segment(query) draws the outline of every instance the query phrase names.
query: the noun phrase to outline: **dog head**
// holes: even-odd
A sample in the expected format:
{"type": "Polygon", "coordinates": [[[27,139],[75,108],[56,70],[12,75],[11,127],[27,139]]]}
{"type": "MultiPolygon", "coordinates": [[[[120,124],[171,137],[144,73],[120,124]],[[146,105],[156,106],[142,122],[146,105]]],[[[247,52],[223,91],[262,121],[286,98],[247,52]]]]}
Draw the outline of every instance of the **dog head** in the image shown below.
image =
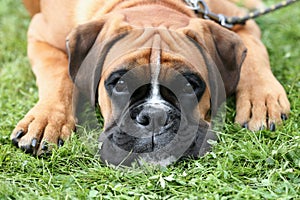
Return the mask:
{"type": "Polygon", "coordinates": [[[88,96],[93,104],[98,104],[104,119],[104,131],[100,134],[101,150],[100,149],[101,159],[116,165],[120,164],[129,165],[134,161],[140,159],[157,164],[166,165],[184,156],[198,156],[204,154],[209,148],[207,140],[216,138],[209,130],[211,124],[211,120],[226,97],[234,91],[238,83],[241,65],[244,59],[246,50],[240,38],[234,33],[221,27],[215,23],[200,19],[183,17],[174,24],[158,26],[148,25],[139,25],[143,19],[135,21],[123,14],[115,15],[91,22],[79,26],[69,35],[67,44],[69,54],[70,74],[77,87],[88,96]]]}

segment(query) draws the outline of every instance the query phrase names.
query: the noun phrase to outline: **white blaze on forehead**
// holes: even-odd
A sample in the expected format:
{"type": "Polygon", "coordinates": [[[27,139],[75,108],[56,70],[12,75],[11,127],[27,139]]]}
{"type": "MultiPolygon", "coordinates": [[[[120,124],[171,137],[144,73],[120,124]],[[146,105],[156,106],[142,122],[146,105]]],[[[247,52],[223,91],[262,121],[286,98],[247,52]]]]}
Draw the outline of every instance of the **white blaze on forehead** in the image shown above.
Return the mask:
{"type": "Polygon", "coordinates": [[[161,39],[159,33],[155,34],[153,38],[153,42],[151,50],[150,60],[151,72],[151,93],[150,97],[148,101],[150,103],[160,103],[162,100],[159,89],[159,82],[158,80],[161,69],[161,39]]]}

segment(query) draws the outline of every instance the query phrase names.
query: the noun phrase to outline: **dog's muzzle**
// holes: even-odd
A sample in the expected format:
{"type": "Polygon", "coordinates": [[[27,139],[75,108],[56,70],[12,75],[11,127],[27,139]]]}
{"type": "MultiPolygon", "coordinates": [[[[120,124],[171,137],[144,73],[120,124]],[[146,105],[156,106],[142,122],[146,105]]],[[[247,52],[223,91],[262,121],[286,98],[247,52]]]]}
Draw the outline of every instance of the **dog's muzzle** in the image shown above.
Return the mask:
{"type": "Polygon", "coordinates": [[[138,153],[149,153],[158,150],[167,145],[173,140],[175,136],[179,129],[181,119],[180,112],[181,111],[166,103],[162,104],[141,103],[141,104],[134,105],[127,109],[124,114],[120,117],[118,124],[114,130],[111,130],[106,133],[108,138],[110,142],[122,149],[129,152],[138,153]]]}
{"type": "Polygon", "coordinates": [[[210,147],[206,140],[211,139],[215,139],[215,134],[208,132],[209,126],[206,122],[203,121],[198,124],[189,122],[182,112],[168,105],[157,105],[144,103],[127,109],[124,115],[120,118],[119,123],[112,126],[112,128],[101,133],[99,140],[101,144],[100,151],[100,159],[114,165],[124,165],[129,166],[134,162],[142,163],[145,162],[163,166],[168,165],[184,157],[197,157],[203,155],[210,147]]]}

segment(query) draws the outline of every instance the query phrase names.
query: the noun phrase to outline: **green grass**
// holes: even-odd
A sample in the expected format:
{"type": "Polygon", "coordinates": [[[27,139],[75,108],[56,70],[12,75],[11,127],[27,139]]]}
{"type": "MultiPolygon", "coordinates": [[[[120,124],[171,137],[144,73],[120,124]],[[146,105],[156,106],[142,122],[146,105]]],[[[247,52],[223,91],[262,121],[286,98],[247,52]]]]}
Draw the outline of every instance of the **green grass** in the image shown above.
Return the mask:
{"type": "MultiPolygon", "coordinates": [[[[218,142],[214,147],[212,152],[197,160],[186,160],[166,168],[145,167],[144,169],[116,169],[104,166],[93,154],[88,144],[82,143],[81,139],[85,134],[73,136],[70,141],[62,148],[54,151],[49,158],[35,158],[12,146],[9,137],[14,126],[33,105],[37,100],[37,92],[33,75],[26,57],[26,29],[29,23],[29,17],[19,1],[9,0],[0,0],[0,7],[0,114],[0,199],[89,199],[98,198],[109,199],[113,197],[121,199],[129,199],[133,198],[150,199],[184,198],[193,199],[197,198],[206,199],[300,199],[300,116],[300,27],[299,18],[300,14],[299,3],[275,13],[259,18],[258,22],[263,30],[263,40],[270,53],[270,58],[274,73],[287,91],[291,105],[292,112],[288,121],[282,126],[277,128],[276,132],[262,131],[254,133],[240,128],[232,122],[235,114],[233,101],[229,102],[226,124],[218,142]]],[[[272,0],[269,4],[276,2],[272,0]]]]}

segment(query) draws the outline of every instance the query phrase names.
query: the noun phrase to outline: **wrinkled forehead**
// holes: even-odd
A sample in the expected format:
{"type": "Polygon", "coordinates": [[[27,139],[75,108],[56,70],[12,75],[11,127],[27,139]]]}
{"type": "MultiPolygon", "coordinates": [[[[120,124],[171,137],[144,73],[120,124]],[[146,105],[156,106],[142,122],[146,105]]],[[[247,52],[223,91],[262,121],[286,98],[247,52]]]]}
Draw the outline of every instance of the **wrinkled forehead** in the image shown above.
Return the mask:
{"type": "Polygon", "coordinates": [[[108,73],[116,70],[120,68],[124,68],[128,70],[140,66],[144,66],[148,65],[151,74],[161,69],[170,67],[180,72],[184,72],[184,70],[188,69],[200,75],[206,80],[207,74],[207,63],[201,52],[193,42],[193,41],[184,34],[179,33],[165,29],[153,28],[148,28],[144,29],[136,29],[132,30],[124,37],[116,42],[110,49],[104,61],[102,73],[102,77],[105,77],[108,73]]]}

